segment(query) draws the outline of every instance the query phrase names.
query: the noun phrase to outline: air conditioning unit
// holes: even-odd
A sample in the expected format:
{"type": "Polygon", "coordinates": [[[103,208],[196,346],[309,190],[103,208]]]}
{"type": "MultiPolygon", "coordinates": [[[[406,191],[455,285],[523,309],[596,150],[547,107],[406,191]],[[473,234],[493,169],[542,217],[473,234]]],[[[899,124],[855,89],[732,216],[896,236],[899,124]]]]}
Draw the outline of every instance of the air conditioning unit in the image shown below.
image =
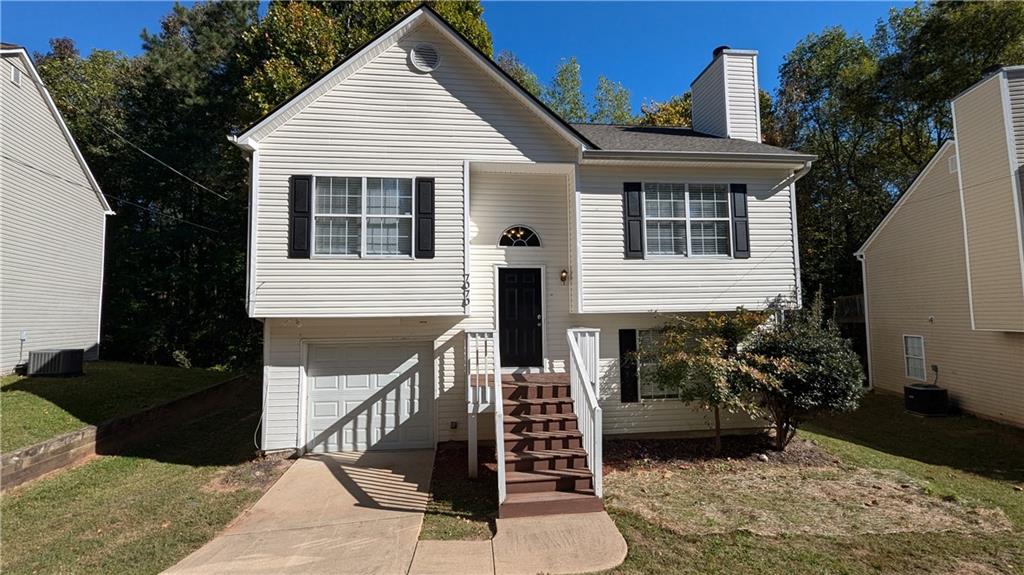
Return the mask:
{"type": "Polygon", "coordinates": [[[75,376],[84,374],[84,349],[68,349],[66,350],[44,350],[30,351],[27,372],[28,376],[75,376]]]}
{"type": "Polygon", "coordinates": [[[905,409],[912,414],[927,416],[945,416],[949,414],[949,408],[948,391],[935,385],[921,383],[904,386],[905,409]]]}

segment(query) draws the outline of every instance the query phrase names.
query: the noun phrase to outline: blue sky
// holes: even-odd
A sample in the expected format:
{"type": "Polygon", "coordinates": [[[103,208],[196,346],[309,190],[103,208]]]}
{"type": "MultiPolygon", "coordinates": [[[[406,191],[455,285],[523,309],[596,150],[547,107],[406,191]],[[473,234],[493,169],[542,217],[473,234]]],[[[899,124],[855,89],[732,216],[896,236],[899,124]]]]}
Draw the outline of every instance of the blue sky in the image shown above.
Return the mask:
{"type": "MultiPolygon", "coordinates": [[[[645,101],[662,100],[687,90],[690,82],[708,62],[712,50],[720,45],[760,50],[759,71],[761,87],[773,91],[777,85],[777,73],[784,57],[801,38],[831,26],[841,26],[849,32],[870,36],[878,19],[885,17],[890,8],[910,5],[905,2],[508,2],[486,1],[484,17],[493,34],[495,50],[511,49],[546,82],[562,57],[577,56],[582,68],[585,92],[590,95],[600,73],[630,88],[635,110],[645,101]]],[[[92,49],[113,49],[136,55],[141,49],[139,34],[143,28],[157,30],[161,16],[169,10],[172,2],[18,2],[6,0],[0,3],[0,37],[3,41],[25,45],[31,50],[47,51],[49,37],[71,36],[85,55],[92,49]]]]}

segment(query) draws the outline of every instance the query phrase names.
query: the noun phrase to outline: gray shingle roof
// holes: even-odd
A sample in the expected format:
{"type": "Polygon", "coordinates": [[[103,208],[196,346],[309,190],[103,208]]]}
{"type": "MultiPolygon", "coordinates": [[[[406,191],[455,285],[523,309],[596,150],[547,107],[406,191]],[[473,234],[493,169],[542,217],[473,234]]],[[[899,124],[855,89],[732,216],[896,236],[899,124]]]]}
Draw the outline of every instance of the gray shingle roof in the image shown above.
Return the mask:
{"type": "Polygon", "coordinates": [[[724,138],[695,131],[689,128],[677,127],[650,127],[600,124],[572,124],[572,126],[604,151],[659,152],[710,152],[733,153],[770,154],[802,156],[800,152],[740,139],[724,138]]]}
{"type": "Polygon", "coordinates": [[[18,45],[4,42],[0,42],[0,49],[20,49],[23,47],[18,45]]]}

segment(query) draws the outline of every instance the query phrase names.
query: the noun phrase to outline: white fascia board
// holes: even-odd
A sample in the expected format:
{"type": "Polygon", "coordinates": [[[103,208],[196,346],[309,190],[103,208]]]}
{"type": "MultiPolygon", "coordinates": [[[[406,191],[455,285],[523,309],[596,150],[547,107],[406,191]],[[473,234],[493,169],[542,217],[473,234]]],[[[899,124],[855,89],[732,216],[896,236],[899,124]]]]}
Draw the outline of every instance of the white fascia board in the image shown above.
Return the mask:
{"type": "Polygon", "coordinates": [[[16,55],[21,59],[31,75],[33,82],[42,96],[52,114],[55,118],[62,132],[83,172],[97,196],[105,215],[114,215],[115,213],[106,199],[98,183],[94,177],[54,101],[45,86],[26,50],[22,48],[0,49],[1,56],[16,55]]]}
{"type": "Polygon", "coordinates": [[[955,140],[947,140],[936,152],[910,185],[905,192],[901,195],[893,206],[861,246],[854,254],[856,256],[861,256],[886,225],[917,188],[921,180],[934,168],[937,161],[946,151],[950,147],[955,145],[955,140]]]}

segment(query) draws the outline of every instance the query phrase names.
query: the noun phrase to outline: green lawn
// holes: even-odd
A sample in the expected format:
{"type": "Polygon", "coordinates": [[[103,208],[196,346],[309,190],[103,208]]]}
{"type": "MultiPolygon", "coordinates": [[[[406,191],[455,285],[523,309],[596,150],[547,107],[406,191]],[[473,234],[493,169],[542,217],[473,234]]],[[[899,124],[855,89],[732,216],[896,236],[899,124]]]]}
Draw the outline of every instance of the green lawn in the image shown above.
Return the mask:
{"type": "Polygon", "coordinates": [[[235,374],[218,371],[143,365],[114,362],[94,362],[86,364],[86,376],[69,378],[31,378],[16,376],[4,376],[0,381],[0,451],[5,452],[34,444],[41,441],[122,415],[160,404],[231,377],[235,374]]]}
{"type": "Polygon", "coordinates": [[[723,491],[699,490],[719,472],[723,478],[736,472],[731,463],[640,466],[643,472],[675,473],[694,488],[662,491],[649,481],[646,507],[624,497],[620,507],[610,476],[605,478],[608,509],[631,547],[625,563],[614,573],[808,573],[977,574],[1024,573],[1024,431],[969,417],[923,419],[904,414],[900,398],[872,394],[857,413],[821,420],[799,435],[822,447],[835,461],[831,467],[814,463],[793,467],[801,482],[769,481],[767,490],[755,479],[772,478],[769,463],[761,473],[751,466],[744,467],[754,480],[720,497],[723,491]],[[659,519],[642,511],[671,505],[673,501],[687,513],[718,504],[717,515],[704,513],[682,530],[663,514],[659,519]],[[817,506],[801,505],[814,482],[827,480],[830,470],[857,490],[826,492],[816,488],[811,494],[826,499],[817,506]],[[907,518],[895,513],[884,522],[896,503],[907,506],[921,530],[892,533],[879,532],[907,518]],[[879,492],[857,507],[856,496],[879,492]],[[709,517],[714,525],[700,533],[709,517]],[[835,531],[849,522],[850,532],[835,531]],[[956,525],[943,531],[946,519],[956,525]]]}
{"type": "Polygon", "coordinates": [[[172,565],[213,537],[253,502],[284,471],[288,462],[278,459],[253,460],[252,436],[258,420],[258,405],[239,406],[189,424],[125,455],[100,457],[84,465],[26,485],[4,494],[0,508],[3,519],[3,550],[0,571],[6,574],[35,573],[157,573],[172,565]]]}
{"type": "MultiPolygon", "coordinates": [[[[712,457],[708,440],[606,442],[605,506],[629,544],[629,554],[615,574],[924,574],[963,575],[1024,574],[1024,431],[971,417],[928,419],[906,415],[899,397],[870,393],[857,413],[822,419],[806,427],[784,454],[775,454],[756,444],[757,438],[727,437],[723,457],[712,457]]],[[[434,501],[424,521],[424,538],[473,539],[487,537],[496,502],[482,495],[494,491],[493,480],[471,482],[459,473],[433,485],[434,501]]]]}

